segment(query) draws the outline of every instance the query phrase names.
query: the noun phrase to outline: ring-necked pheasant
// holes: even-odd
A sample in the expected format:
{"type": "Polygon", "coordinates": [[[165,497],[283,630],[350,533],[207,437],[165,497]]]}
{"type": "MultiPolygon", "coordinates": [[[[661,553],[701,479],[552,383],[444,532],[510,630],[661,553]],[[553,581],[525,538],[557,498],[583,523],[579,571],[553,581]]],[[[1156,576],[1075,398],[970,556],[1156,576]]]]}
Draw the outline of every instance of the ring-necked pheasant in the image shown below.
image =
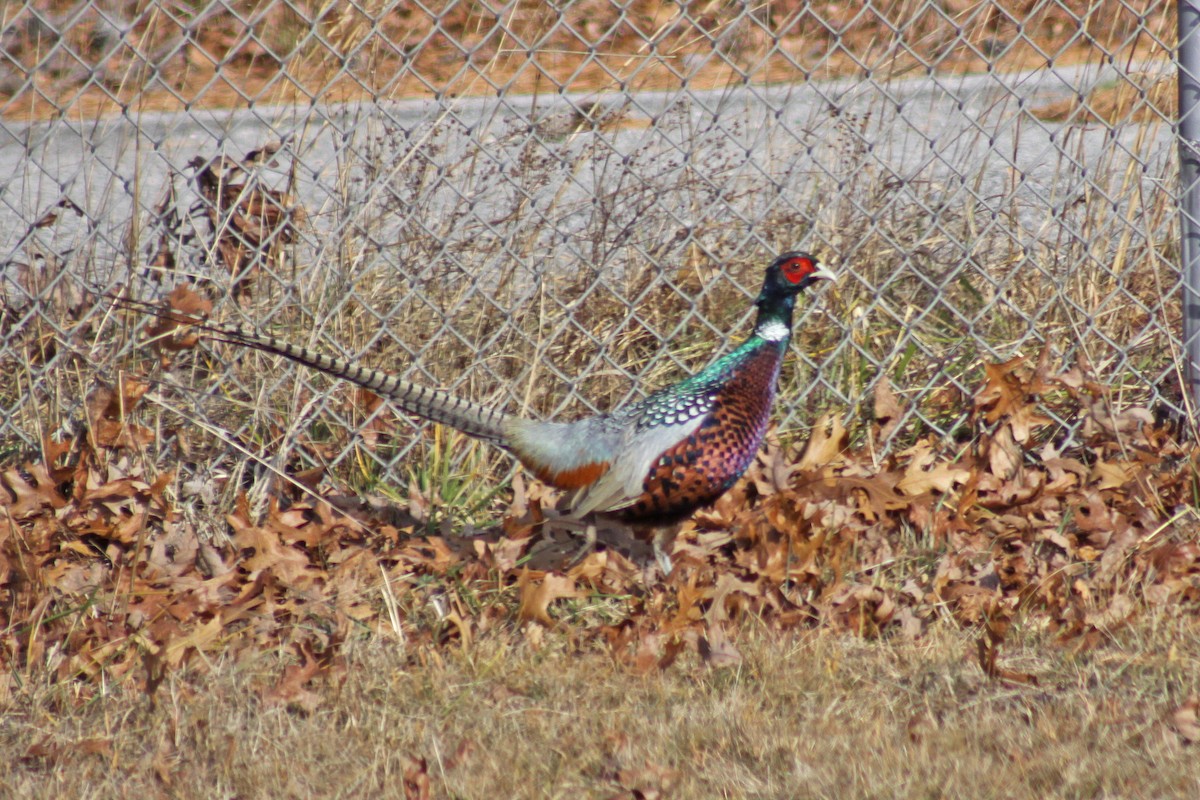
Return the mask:
{"type": "MultiPolygon", "coordinates": [[[[587,521],[599,514],[654,531],[654,552],[665,573],[672,565],[663,545],[677,523],[721,497],[739,478],[757,454],[767,427],[783,358],[790,338],[796,294],[818,280],[835,278],[813,255],[797,251],[781,254],[768,266],[757,301],[758,316],[752,337],[695,375],[612,412],[569,422],[547,422],[518,417],[393,377],[386,373],[312,351],[239,325],[221,325],[170,310],[157,309],[152,312],[174,325],[158,332],[170,332],[175,324],[194,327],[210,340],[245,346],[281,356],[372,390],[410,414],[443,424],[507,450],[543,482],[568,492],[568,515],[587,521]]],[[[588,524],[584,553],[595,545],[595,525],[588,524]]]]}

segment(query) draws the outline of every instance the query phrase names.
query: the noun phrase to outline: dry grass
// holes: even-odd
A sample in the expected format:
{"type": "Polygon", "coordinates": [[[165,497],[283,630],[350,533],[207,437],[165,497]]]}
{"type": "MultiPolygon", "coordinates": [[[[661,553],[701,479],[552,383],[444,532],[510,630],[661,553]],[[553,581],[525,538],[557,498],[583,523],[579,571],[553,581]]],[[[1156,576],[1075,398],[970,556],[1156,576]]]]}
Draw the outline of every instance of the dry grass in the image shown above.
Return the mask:
{"type": "MultiPolygon", "coordinates": [[[[939,204],[946,186],[896,183],[866,147],[870,132],[831,113],[812,122],[826,137],[815,160],[831,170],[806,183],[803,175],[778,175],[782,186],[800,186],[792,204],[771,209],[744,183],[746,165],[729,156],[709,159],[710,174],[741,176],[716,186],[656,154],[636,153],[628,164],[600,144],[529,140],[513,131],[494,145],[525,165],[516,181],[486,162],[437,171],[452,146],[415,137],[380,148],[361,168],[366,185],[388,188],[381,198],[352,197],[333,220],[300,214],[300,237],[310,243],[336,239],[327,263],[307,263],[292,250],[276,254],[273,272],[242,272],[231,282],[218,274],[209,288],[216,298],[253,288],[217,314],[257,323],[286,338],[352,354],[366,363],[522,413],[565,419],[616,406],[708,363],[723,336],[740,337],[765,251],[791,248],[799,230],[845,272],[845,280],[807,301],[795,335],[796,358],[781,386],[786,437],[798,436],[821,410],[864,416],[874,383],[887,379],[905,404],[907,439],[928,431],[967,437],[965,409],[985,363],[1051,344],[1064,365],[1077,363],[1117,389],[1119,403],[1147,403],[1178,390],[1145,380],[1173,362],[1180,317],[1173,291],[1176,213],[1171,193],[1146,193],[1143,178],[1118,165],[1100,165],[1070,203],[1033,207],[1027,198],[994,204],[959,194],[960,202],[939,204]],[[596,202],[565,201],[530,212],[525,199],[573,174],[598,172],[596,202]],[[437,215],[421,211],[443,204],[448,187],[470,187],[475,196],[512,198],[495,212],[503,226],[483,225],[474,205],[461,200],[437,215]],[[684,233],[669,209],[736,208],[737,215],[703,218],[684,233]],[[376,220],[399,220],[386,248],[360,244],[377,236],[376,220]],[[396,159],[414,164],[401,180],[387,177],[386,165],[396,159]],[[566,243],[555,237],[582,216],[585,223],[566,243]],[[667,176],[662,182],[624,183],[634,173],[667,176]],[[755,238],[748,242],[744,218],[755,219],[755,238]]],[[[206,401],[198,416],[267,452],[297,451],[300,464],[330,466],[361,488],[406,479],[405,463],[435,461],[436,453],[416,445],[408,420],[378,410],[379,438],[365,443],[353,435],[372,415],[356,398],[317,376],[281,381],[278,363],[257,355],[219,348],[209,360],[182,358],[174,375],[185,386],[215,385],[234,405],[206,401]]],[[[167,389],[159,397],[188,414],[164,416],[167,428],[193,427],[197,418],[194,396],[167,389]]],[[[505,473],[509,462],[484,452],[457,464],[468,480],[505,473]]],[[[1148,162],[1163,122],[1155,116],[1138,121],[1140,156],[1148,162]]],[[[710,144],[679,120],[659,122],[704,151],[710,144]]],[[[1066,185],[1081,186],[1070,153],[1059,164],[1066,185]]],[[[963,162],[968,180],[979,180],[983,168],[963,162]]],[[[102,339],[106,327],[84,335],[102,339]]]]}
{"type": "MultiPolygon", "coordinates": [[[[129,260],[169,284],[200,275],[216,296],[238,298],[220,310],[280,333],[523,413],[567,417],[614,406],[710,361],[715,341],[739,334],[765,253],[806,243],[846,270],[846,279],[801,319],[795,346],[800,365],[785,372],[784,438],[799,436],[817,412],[833,409],[860,419],[881,374],[907,404],[904,430],[965,436],[964,402],[984,363],[1053,344],[1065,364],[1085,362],[1108,382],[1128,381],[1122,403],[1175,397],[1174,381],[1153,384],[1174,359],[1179,310],[1174,295],[1177,230],[1173,195],[1146,187],[1174,182],[1173,166],[1153,163],[1166,93],[1123,88],[1119,98],[1031,112],[1008,98],[989,111],[980,124],[1053,117],[1085,124],[1095,112],[1139,131],[1135,160],[1099,164],[1083,178],[1074,160],[1083,129],[1066,129],[1056,169],[1073,196],[1021,194],[1018,174],[999,197],[981,190],[986,135],[955,145],[962,185],[899,179],[878,156],[884,102],[863,114],[848,113],[833,101],[789,132],[812,151],[811,165],[786,152],[763,163],[723,147],[755,138],[736,118],[703,128],[682,106],[654,116],[630,102],[541,113],[469,130],[445,114],[412,130],[380,122],[363,106],[349,120],[336,176],[305,186],[307,130],[275,154],[276,167],[253,162],[229,182],[246,190],[207,208],[215,232],[200,234],[181,218],[196,175],[176,175],[167,197],[136,197],[145,213],[128,220],[129,260]],[[238,199],[268,201],[251,247],[228,238],[238,199]],[[578,178],[591,182],[590,197],[562,193],[536,206],[529,199],[578,178]],[[664,140],[686,142],[690,163],[662,150],[664,140]],[[614,145],[619,131],[647,131],[643,140],[614,145]],[[177,243],[200,240],[189,255],[177,243]]],[[[662,61],[703,54],[688,86],[731,86],[737,69],[766,84],[779,78],[778,52],[788,53],[815,78],[864,73],[878,83],[913,72],[913,53],[935,53],[938,76],[982,68],[985,53],[996,71],[1033,65],[1031,42],[1058,62],[1141,59],[1173,31],[1170,9],[1122,4],[1050,4],[1010,18],[1002,5],[935,8],[902,0],[863,13],[783,3],[739,17],[735,30],[721,28],[721,6],[575,4],[565,27],[540,5],[517,4],[504,26],[529,39],[554,31],[534,59],[545,73],[516,58],[476,4],[457,4],[439,19],[400,8],[371,23],[374,5],[321,18],[305,5],[268,4],[241,11],[257,35],[250,40],[220,5],[204,12],[198,41],[180,46],[178,20],[147,12],[127,34],[144,51],[174,54],[149,83],[111,77],[140,67],[113,59],[105,88],[151,108],[168,103],[161,82],[202,107],[207,97],[180,88],[206,86],[212,105],[236,105],[282,71],[298,79],[275,83],[273,102],[319,76],[322,101],[337,101],[351,82],[377,100],[407,93],[420,73],[448,96],[479,95],[483,79],[536,93],[580,65],[569,30],[600,37],[612,52],[635,53],[646,31],[662,30],[662,61]],[[311,22],[332,47],[359,48],[345,75],[331,77],[330,52],[302,35],[311,22]],[[424,41],[404,70],[392,70],[400,44],[424,41]],[[446,54],[451,40],[475,49],[468,69],[446,54]],[[1080,38],[1070,13],[1106,20],[1080,38]],[[218,63],[224,84],[209,82],[218,63]]],[[[362,404],[311,376],[281,378],[277,363],[220,350],[212,360],[175,365],[185,386],[209,386],[226,404],[164,389],[162,427],[194,431],[204,421],[252,453],[287,453],[294,466],[326,465],[357,488],[403,483],[410,463],[434,460],[407,423],[383,414],[383,434],[369,445],[352,436],[369,416],[362,404]]],[[[51,241],[54,225],[30,224],[14,280],[42,305],[37,315],[5,306],[0,321],[9,346],[0,352],[0,402],[17,407],[11,423],[29,442],[70,421],[63,418],[101,363],[110,382],[119,368],[150,369],[104,344],[114,328],[70,286],[73,279],[105,284],[87,247],[51,241]]],[[[673,75],[626,60],[612,78],[590,62],[571,87],[604,90],[621,78],[630,94],[673,75]]],[[[48,47],[33,21],[18,13],[12,26],[13,57],[24,65],[48,47]]],[[[66,38],[77,51],[96,54],[112,31],[91,19],[66,38]]],[[[504,473],[507,461],[476,453],[454,467],[469,481],[504,473]]],[[[98,183],[89,195],[121,194],[125,186],[98,183]]],[[[95,117],[88,105],[89,83],[74,111],[95,117]]],[[[20,96],[4,112],[25,114],[20,96]]]]}
{"type": "MultiPolygon", "coordinates": [[[[1116,631],[1103,628],[1108,593],[1080,602],[1095,563],[1068,503],[1058,540],[1033,541],[1042,550],[1061,547],[1070,567],[1029,585],[1091,611],[1082,631],[1052,631],[1043,610],[1017,604],[1017,621],[1000,648],[1001,673],[1037,681],[1016,685],[986,677],[975,654],[981,631],[955,625],[950,601],[929,600],[935,622],[913,642],[891,621],[882,640],[833,633],[816,617],[781,634],[766,617],[745,616],[733,630],[740,666],[713,668],[688,648],[669,670],[639,669],[605,651],[599,626],[621,620],[644,597],[587,597],[554,606],[555,627],[516,622],[518,586],[490,577],[463,584],[458,569],[422,575],[398,608],[397,637],[380,626],[387,588],[373,569],[352,598],[376,615],[310,673],[283,646],[243,646],[248,628],[191,648],[183,667],[158,674],[142,628],[115,623],[83,588],[61,595],[23,585],[26,530],[8,535],[9,582],[27,598],[30,624],[5,627],[0,784],[15,795],[297,797],[360,794],[450,797],[1194,797],[1200,645],[1190,562],[1178,567],[1170,606],[1144,602],[1141,584],[1119,587],[1139,609],[1116,631]],[[455,635],[438,636],[433,612],[413,597],[465,603],[493,591],[504,598],[455,635]],[[94,672],[62,674],[87,659],[80,642],[111,623],[114,649],[92,649],[94,672]],[[52,615],[62,643],[37,641],[52,615]]],[[[896,183],[872,154],[870,121],[825,108],[810,130],[823,173],[771,175],[794,194],[771,208],[752,182],[708,182],[660,157],[611,153],[600,140],[617,130],[650,130],[690,142],[712,176],[752,174],[756,165],[715,158],[684,112],[650,120],[629,106],[530,121],[540,134],[505,128],[470,133],[520,166],[506,172],[482,158],[463,160],[427,129],[369,134],[363,117],[338,175],[339,203],[315,204],[290,182],[305,166],[294,150],[282,149],[284,183],[271,183],[257,164],[238,174],[248,188],[211,205],[216,225],[198,247],[227,261],[202,273],[239,312],[299,341],[335,341],[374,365],[415,365],[409,376],[546,416],[610,406],[630,396],[629,372],[651,387],[710,359],[714,340],[739,322],[765,250],[793,246],[799,229],[851,271],[798,332],[796,352],[822,365],[823,386],[813,388],[809,369],[790,369],[781,395],[802,421],[865,393],[882,372],[904,400],[903,437],[941,426],[946,453],[966,453],[997,432],[968,426],[979,371],[995,354],[1051,341],[1067,366],[1079,362],[1116,385],[1104,402],[1141,402],[1156,389],[1126,376],[1171,360],[1179,308],[1163,299],[1176,263],[1171,193],[1144,194],[1143,178],[1110,164],[1088,175],[1078,198],[1053,197],[1034,220],[1013,194],[941,205],[947,186],[896,183]],[[268,199],[291,227],[287,237],[249,248],[229,239],[228,209],[253,218],[268,199]],[[534,208],[524,199],[556,181],[581,174],[597,186],[596,197],[534,208]],[[473,197],[499,191],[506,204],[484,222],[469,201],[442,202],[461,188],[473,197]],[[311,266],[295,243],[334,241],[311,266]],[[581,220],[567,246],[540,237],[581,220]],[[699,209],[688,231],[666,209],[699,209]],[[631,173],[670,176],[662,185],[630,182],[631,173]],[[476,265],[498,266],[481,293],[476,265]],[[452,323],[430,347],[431,324],[452,323]]],[[[179,355],[174,373],[186,386],[213,386],[225,401],[199,404],[194,391],[159,388],[160,413],[140,411],[153,447],[110,454],[96,474],[176,475],[167,492],[194,541],[228,543],[225,514],[246,488],[261,498],[281,485],[246,454],[292,472],[314,463],[332,465],[343,485],[397,493],[396,485],[460,518],[495,512],[496,475],[509,462],[456,436],[414,437],[407,423],[370,411],[317,378],[296,381],[256,354],[179,355]]],[[[94,277],[87,252],[39,247],[55,226],[29,225],[27,263],[16,279],[40,309],[3,307],[0,406],[18,405],[11,424],[40,435],[73,423],[63,411],[91,390],[98,365],[133,365],[111,333],[133,334],[59,277],[94,277]]],[[[112,109],[100,90],[137,87],[137,106],[169,109],[180,97],[214,105],[291,100],[330,69],[285,5],[271,3],[249,43],[220,12],[205,21],[201,41],[181,49],[162,16],[144,19],[141,44],[176,54],[151,86],[140,86],[138,65],[115,60],[70,103],[84,117],[112,109]]],[[[383,44],[425,37],[432,22],[388,15],[375,33],[351,12],[318,23],[325,37],[365,54],[322,93],[323,100],[410,94],[418,71],[444,92],[479,93],[487,79],[538,92],[579,65],[549,48],[542,78],[495,36],[469,3],[438,24],[479,53],[464,73],[431,44],[406,71],[383,44]]],[[[905,76],[916,64],[899,45],[940,54],[939,72],[972,70],[1014,34],[1008,18],[944,5],[961,29],[933,17],[916,19],[899,41],[881,16],[848,17],[836,48],[808,5],[775,4],[782,47],[813,75],[905,76]]],[[[825,557],[813,585],[847,577],[887,598],[930,576],[934,531],[906,521],[886,537],[825,557]]],[[[1044,5],[1026,27],[1061,64],[1114,48],[1123,59],[1152,53],[1127,4],[1095,6],[1112,27],[1066,47],[1061,4],[1044,5]]],[[[743,70],[766,82],[796,70],[765,51],[750,14],[689,85],[725,86],[743,70]]],[[[1148,103],[1134,91],[1039,112],[1047,119],[1133,121],[1142,147],[1156,138],[1164,96],[1157,83],[1148,103]]],[[[48,558],[102,570],[139,561],[141,538],[127,548],[73,540],[47,511],[36,530],[48,558]]],[[[635,71],[636,26],[670,9],[635,2],[613,37],[625,60],[604,62],[634,90],[664,85],[664,71],[635,71]]],[[[157,259],[172,231],[173,198],[138,198],[153,218],[129,220],[129,242],[148,244],[153,268],[191,274],[194,264],[157,259]]],[[[257,622],[326,632],[315,595],[289,589],[288,606],[265,604],[257,622]]],[[[5,116],[42,117],[82,84],[44,73],[33,77],[50,99],[0,101],[5,116]]],[[[723,9],[695,9],[665,43],[672,63],[711,32],[723,9]]],[[[975,566],[1019,564],[1012,530],[979,527],[975,566]]],[[[1137,543],[1193,542],[1178,512],[1148,504],[1156,515],[1137,543]]],[[[533,38],[551,21],[520,3],[510,25],[533,38]]],[[[1035,55],[1023,39],[994,59],[998,69],[1030,66],[1035,55]]],[[[872,595],[846,612],[870,632],[883,603],[872,595]]],[[[43,46],[29,25],[9,57],[34,61],[43,46]]],[[[598,61],[577,77],[577,88],[609,88],[598,61]]],[[[83,54],[105,37],[81,24],[71,39],[83,54]]],[[[987,151],[981,137],[961,167],[966,184],[982,179],[971,153],[987,151]]],[[[148,592],[120,591],[105,602],[153,604],[148,592]]],[[[0,464],[23,464],[19,443],[6,442],[0,464]]],[[[1173,21],[1164,13],[1151,19],[1154,35],[1169,36],[1173,21]]],[[[1057,443],[1065,419],[1038,434],[1057,443]]],[[[834,604],[817,590],[805,603],[834,604]]],[[[885,12],[907,19],[909,2],[885,12]]]]}
{"type": "Polygon", "coordinates": [[[570,633],[493,633],[463,649],[425,649],[372,639],[350,650],[336,676],[317,684],[309,712],[267,701],[259,686],[282,660],[271,652],[168,677],[152,699],[115,685],[83,704],[72,696],[71,684],[48,685],[34,668],[23,691],[8,704],[0,740],[0,780],[15,795],[268,797],[401,796],[405,773],[419,786],[423,759],[433,797],[656,797],[801,798],[805,797],[1142,798],[1194,797],[1200,789],[1192,749],[1173,716],[1188,697],[1200,694],[1200,630],[1194,617],[1167,613],[1114,632],[1106,645],[1081,655],[1058,645],[1044,629],[1017,630],[1004,661],[1037,677],[1038,686],[1014,686],[987,680],[973,660],[971,633],[941,623],[915,644],[899,638],[875,641],[818,633],[783,640],[748,620],[735,639],[746,660],[737,669],[713,669],[686,658],[667,672],[639,675],[616,667],[603,652],[575,650],[570,633]]]}

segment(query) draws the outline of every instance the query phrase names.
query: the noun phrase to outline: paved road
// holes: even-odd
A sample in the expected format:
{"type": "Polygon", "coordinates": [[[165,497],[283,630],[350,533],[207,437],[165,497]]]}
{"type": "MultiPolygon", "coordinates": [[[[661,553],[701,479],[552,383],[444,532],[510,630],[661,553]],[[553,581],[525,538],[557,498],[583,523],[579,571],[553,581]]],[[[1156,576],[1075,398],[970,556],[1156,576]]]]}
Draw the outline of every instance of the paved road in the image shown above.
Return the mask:
{"type": "Polygon", "coordinates": [[[145,244],[155,230],[145,225],[172,186],[183,209],[194,199],[187,163],[195,157],[240,156],[274,139],[286,142],[269,181],[280,187],[292,180],[312,223],[302,234],[302,257],[311,264],[331,260],[347,241],[358,242],[366,261],[411,239],[414,229],[466,248],[472,240],[532,235],[548,255],[563,242],[582,255],[582,240],[597,237],[597,207],[606,203],[611,225],[625,226],[648,241],[715,223],[747,227],[787,207],[806,215],[880,213],[880,193],[899,193],[905,205],[928,204],[931,216],[967,206],[1020,228],[1022,237],[1044,236],[1053,209],[1071,209],[1091,181],[1123,176],[1134,158],[1134,177],[1156,192],[1174,154],[1169,125],[1158,126],[1148,141],[1134,124],[1112,133],[1102,125],[1070,126],[1040,121],[1027,111],[1121,79],[1114,69],[1083,67],[1014,74],[916,78],[878,86],[860,81],[739,88],[716,92],[456,100],[443,107],[427,100],[317,108],[295,107],[111,118],[89,123],[0,124],[0,259],[0,263],[26,260],[33,246],[104,273],[125,268],[132,229],[145,244]],[[578,132],[572,106],[587,104],[604,121],[600,135],[578,132]],[[83,217],[64,211],[55,225],[29,230],[65,197],[83,210],[83,217]],[[529,119],[537,120],[535,144],[531,145],[529,119]]]}

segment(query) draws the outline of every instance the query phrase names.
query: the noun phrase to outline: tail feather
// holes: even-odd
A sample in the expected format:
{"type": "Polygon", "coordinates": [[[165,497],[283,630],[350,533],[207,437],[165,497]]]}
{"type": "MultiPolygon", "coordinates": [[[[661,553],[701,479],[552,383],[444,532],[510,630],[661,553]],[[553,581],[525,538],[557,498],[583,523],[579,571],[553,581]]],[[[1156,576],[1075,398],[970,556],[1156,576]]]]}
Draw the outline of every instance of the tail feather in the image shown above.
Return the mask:
{"type": "Polygon", "coordinates": [[[261,334],[249,326],[234,324],[220,324],[124,298],[111,298],[120,305],[153,314],[161,318],[198,330],[208,340],[243,346],[283,357],[340,379],[346,380],[385,397],[407,413],[452,427],[466,434],[504,448],[510,447],[504,426],[510,415],[458,397],[444,391],[432,389],[400,379],[385,372],[361,366],[345,359],[329,356],[272,336],[261,334]]]}

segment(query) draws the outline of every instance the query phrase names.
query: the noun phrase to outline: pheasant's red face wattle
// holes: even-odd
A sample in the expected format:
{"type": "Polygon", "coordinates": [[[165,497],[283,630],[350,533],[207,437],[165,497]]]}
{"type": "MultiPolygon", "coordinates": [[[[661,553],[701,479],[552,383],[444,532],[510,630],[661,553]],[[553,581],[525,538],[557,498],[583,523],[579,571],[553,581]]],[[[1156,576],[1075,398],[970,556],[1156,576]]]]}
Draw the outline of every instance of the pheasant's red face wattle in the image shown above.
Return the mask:
{"type": "Polygon", "coordinates": [[[793,284],[797,284],[817,271],[817,267],[813,260],[807,257],[800,257],[790,258],[782,266],[782,271],[786,279],[793,284]]]}

